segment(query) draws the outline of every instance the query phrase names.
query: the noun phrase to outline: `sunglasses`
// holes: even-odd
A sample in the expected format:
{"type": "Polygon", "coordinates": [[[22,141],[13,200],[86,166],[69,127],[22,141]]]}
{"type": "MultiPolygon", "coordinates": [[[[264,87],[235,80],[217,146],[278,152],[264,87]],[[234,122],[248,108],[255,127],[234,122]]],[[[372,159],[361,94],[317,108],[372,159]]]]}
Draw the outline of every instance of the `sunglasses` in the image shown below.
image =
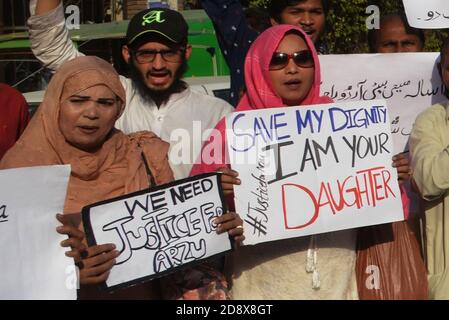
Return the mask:
{"type": "Polygon", "coordinates": [[[285,68],[288,64],[291,58],[298,67],[309,68],[314,67],[314,62],[313,57],[311,51],[307,50],[302,51],[295,52],[290,54],[279,52],[275,52],[272,57],[269,66],[269,70],[279,70],[285,68]]]}

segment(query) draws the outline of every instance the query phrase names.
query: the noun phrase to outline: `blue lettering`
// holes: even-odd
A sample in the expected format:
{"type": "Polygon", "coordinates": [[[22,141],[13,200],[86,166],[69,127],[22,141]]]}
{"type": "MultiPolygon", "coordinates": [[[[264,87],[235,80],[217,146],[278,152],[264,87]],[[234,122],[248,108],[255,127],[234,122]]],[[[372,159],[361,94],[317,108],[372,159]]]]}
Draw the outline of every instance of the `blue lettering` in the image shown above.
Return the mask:
{"type": "MultiPolygon", "coordinates": [[[[254,120],[254,133],[255,139],[259,134],[264,139],[265,143],[267,143],[272,140],[272,137],[270,133],[265,124],[264,120],[260,117],[258,118],[260,119],[256,118],[254,120]]],[[[272,128],[272,118],[270,124],[272,128]]]]}
{"type": "Polygon", "coordinates": [[[281,113],[279,114],[275,114],[273,118],[272,119],[274,118],[274,127],[276,134],[277,139],[280,141],[280,140],[289,139],[290,137],[290,135],[279,136],[278,128],[284,127],[288,124],[284,122],[278,123],[278,117],[286,116],[285,115],[285,113],[281,113]]]}
{"type": "MultiPolygon", "coordinates": [[[[231,147],[234,151],[239,152],[245,152],[252,148],[254,146],[255,142],[254,136],[248,133],[240,133],[236,132],[235,125],[237,121],[241,118],[246,116],[247,115],[243,113],[239,113],[234,119],[232,123],[232,129],[236,139],[239,137],[248,138],[250,142],[248,147],[243,149],[238,149],[233,145],[231,145],[231,147]]],[[[244,143],[245,146],[248,144],[244,143]]]]}
{"type": "Polygon", "coordinates": [[[348,123],[348,118],[345,112],[345,110],[335,107],[329,109],[329,115],[333,132],[339,131],[345,129],[348,123]],[[340,113],[340,117],[338,116],[340,113]]]}
{"type": "Polygon", "coordinates": [[[300,134],[301,134],[303,129],[310,127],[310,131],[311,133],[320,132],[321,128],[322,121],[323,115],[323,110],[322,110],[318,113],[315,111],[311,110],[307,110],[304,116],[304,112],[300,110],[296,110],[297,131],[299,135],[300,134]],[[314,122],[315,122],[312,116],[315,118],[318,126],[317,130],[316,127],[315,129],[314,122]]]}

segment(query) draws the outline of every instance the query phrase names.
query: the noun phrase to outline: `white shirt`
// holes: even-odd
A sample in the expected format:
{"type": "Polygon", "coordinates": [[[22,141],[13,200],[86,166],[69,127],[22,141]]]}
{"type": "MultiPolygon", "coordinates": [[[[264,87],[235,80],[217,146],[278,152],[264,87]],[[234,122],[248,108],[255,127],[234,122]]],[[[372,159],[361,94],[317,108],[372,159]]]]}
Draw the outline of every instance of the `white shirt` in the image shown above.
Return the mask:
{"type": "MultiPolygon", "coordinates": [[[[207,139],[209,129],[213,129],[220,119],[233,110],[232,106],[223,100],[194,91],[189,88],[180,93],[174,94],[170,97],[168,102],[158,108],[154,102],[148,102],[144,101],[130,79],[120,76],[120,80],[126,91],[126,109],[116,123],[116,127],[126,133],[148,130],[152,131],[158,135],[165,141],[170,143],[169,161],[176,180],[187,177],[200,152],[203,140],[207,139]]],[[[62,3],[57,8],[43,15],[37,16],[33,15],[28,20],[31,48],[36,57],[49,69],[56,71],[62,63],[69,60],[82,55],[75,47],[70,39],[65,24],[62,3]]],[[[30,7],[31,12],[35,11],[30,7]]]]}
{"type": "Polygon", "coordinates": [[[168,102],[158,108],[154,102],[145,103],[132,84],[131,79],[120,77],[126,91],[127,106],[122,115],[116,122],[116,127],[126,133],[130,133],[149,129],[158,135],[162,139],[170,143],[169,161],[177,180],[188,176],[193,164],[197,159],[203,143],[209,136],[209,129],[213,129],[220,119],[233,110],[232,106],[223,100],[194,91],[188,88],[180,93],[171,95],[168,102]]]}

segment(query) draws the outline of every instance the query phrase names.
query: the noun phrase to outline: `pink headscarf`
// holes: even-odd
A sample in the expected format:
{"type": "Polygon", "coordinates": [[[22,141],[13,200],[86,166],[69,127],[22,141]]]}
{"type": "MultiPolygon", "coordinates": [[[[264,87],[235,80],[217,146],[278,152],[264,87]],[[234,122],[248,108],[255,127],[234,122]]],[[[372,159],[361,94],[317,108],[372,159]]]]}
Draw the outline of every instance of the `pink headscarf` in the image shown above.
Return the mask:
{"type": "Polygon", "coordinates": [[[298,105],[308,105],[329,103],[333,101],[327,96],[320,96],[320,85],[321,81],[320,66],[318,56],[312,41],[299,27],[288,25],[277,25],[268,29],[259,36],[251,47],[247,55],[245,63],[245,79],[246,91],[235,111],[241,111],[271,107],[284,107],[286,106],[278,95],[273,91],[269,73],[269,66],[272,56],[285,36],[287,32],[294,30],[301,35],[312,54],[315,66],[315,70],[314,81],[308,94],[302,102],[298,101],[298,105]]]}
{"type": "MultiPolygon", "coordinates": [[[[266,30],[260,34],[251,47],[246,57],[245,64],[245,80],[246,92],[235,110],[236,112],[248,110],[278,107],[286,107],[281,97],[277,95],[273,89],[269,73],[269,66],[272,56],[285,36],[287,32],[294,30],[303,38],[312,54],[315,66],[314,73],[314,80],[311,88],[307,95],[303,101],[298,101],[298,105],[305,105],[331,103],[333,101],[328,97],[324,96],[320,96],[320,86],[321,80],[319,59],[315,48],[310,38],[298,27],[290,25],[276,25],[266,30]]],[[[223,166],[228,165],[225,160],[226,148],[225,144],[226,138],[226,127],[225,120],[223,117],[214,129],[219,130],[221,141],[217,141],[217,137],[211,138],[204,144],[198,163],[194,165],[190,174],[191,176],[203,173],[215,171],[223,166]],[[221,150],[221,155],[218,156],[222,160],[209,163],[204,158],[211,156],[210,154],[206,154],[205,150],[221,150]],[[215,148],[212,148],[211,144],[215,144],[215,148]],[[221,146],[217,143],[221,142],[221,146]]],[[[211,155],[216,159],[218,155],[211,155]]]]}

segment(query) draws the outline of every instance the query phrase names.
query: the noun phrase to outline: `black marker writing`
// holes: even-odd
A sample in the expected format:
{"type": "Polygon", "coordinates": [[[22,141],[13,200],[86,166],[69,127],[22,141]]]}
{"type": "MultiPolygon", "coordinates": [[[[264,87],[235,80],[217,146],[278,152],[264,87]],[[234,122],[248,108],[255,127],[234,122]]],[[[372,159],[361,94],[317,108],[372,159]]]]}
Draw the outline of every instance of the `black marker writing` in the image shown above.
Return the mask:
{"type": "Polygon", "coordinates": [[[0,205],[0,223],[5,222],[9,221],[8,220],[8,216],[6,210],[7,209],[6,205],[2,205],[1,207],[0,205]]]}
{"type": "Polygon", "coordinates": [[[391,153],[385,146],[389,139],[389,135],[385,133],[381,133],[372,137],[359,136],[353,135],[352,139],[348,139],[344,136],[343,139],[347,146],[351,149],[352,155],[352,167],[355,167],[356,158],[359,159],[363,159],[369,155],[371,156],[375,156],[378,154],[387,153],[391,153]]]}
{"type": "Polygon", "coordinates": [[[206,243],[204,239],[201,239],[197,245],[193,242],[182,242],[175,245],[167,249],[158,251],[155,256],[154,261],[154,268],[155,272],[161,272],[180,265],[200,259],[206,255],[206,243]]]}
{"type": "Polygon", "coordinates": [[[258,235],[266,235],[267,233],[267,228],[265,224],[267,221],[266,219],[265,221],[257,217],[248,214],[244,220],[246,222],[252,227],[253,227],[253,234],[257,234],[255,233],[258,232],[258,235]]]}

